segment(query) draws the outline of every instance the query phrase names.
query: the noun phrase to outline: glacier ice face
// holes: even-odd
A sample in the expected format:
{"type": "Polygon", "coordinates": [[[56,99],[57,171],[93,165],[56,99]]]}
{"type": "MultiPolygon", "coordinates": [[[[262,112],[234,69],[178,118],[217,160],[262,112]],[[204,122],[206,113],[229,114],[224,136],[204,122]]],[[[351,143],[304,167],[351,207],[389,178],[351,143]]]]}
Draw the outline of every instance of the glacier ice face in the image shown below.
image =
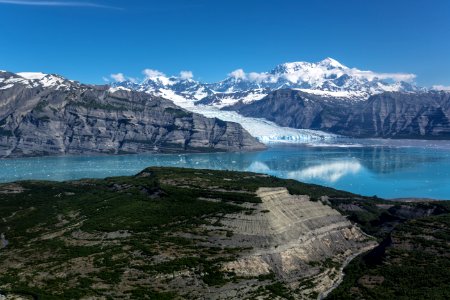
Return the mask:
{"type": "Polygon", "coordinates": [[[218,118],[225,121],[229,121],[238,123],[252,135],[265,144],[276,143],[302,143],[314,141],[320,141],[334,138],[334,135],[319,131],[301,129],[297,129],[279,126],[272,122],[259,118],[255,118],[245,117],[234,111],[222,111],[214,107],[206,106],[194,106],[191,111],[199,113],[205,116],[218,118]]]}
{"type": "Polygon", "coordinates": [[[261,142],[265,144],[278,143],[301,143],[316,142],[335,139],[338,136],[320,131],[303,129],[297,129],[279,126],[272,122],[261,118],[257,118],[245,117],[234,111],[223,111],[214,106],[202,105],[195,105],[192,101],[177,95],[165,91],[159,94],[161,96],[166,97],[171,100],[177,105],[185,109],[195,113],[198,113],[210,118],[217,118],[226,121],[238,123],[253,136],[257,138],[261,142]]]}

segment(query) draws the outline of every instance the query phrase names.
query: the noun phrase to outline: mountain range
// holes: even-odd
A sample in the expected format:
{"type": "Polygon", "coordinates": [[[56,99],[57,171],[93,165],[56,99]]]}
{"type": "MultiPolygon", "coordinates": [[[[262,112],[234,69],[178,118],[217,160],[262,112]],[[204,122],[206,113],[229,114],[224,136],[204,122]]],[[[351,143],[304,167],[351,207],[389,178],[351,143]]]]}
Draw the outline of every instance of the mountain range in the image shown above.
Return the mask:
{"type": "MultiPolygon", "coordinates": [[[[225,80],[214,83],[201,83],[190,78],[168,77],[159,72],[153,72],[140,83],[125,81],[113,83],[114,88],[132,89],[161,96],[187,108],[193,105],[199,107],[196,111],[214,108],[229,111],[234,111],[246,117],[261,118],[271,121],[282,127],[317,130],[354,137],[406,138],[446,139],[450,137],[450,97],[448,92],[430,90],[413,84],[414,74],[399,74],[379,73],[350,68],[331,58],[327,58],[317,63],[295,62],[280,64],[267,73],[246,73],[242,70],[233,71],[225,80]]],[[[215,116],[220,118],[222,114],[216,111],[215,116]]]]}
{"type": "Polygon", "coordinates": [[[304,128],[329,132],[341,135],[362,138],[404,138],[415,139],[419,138],[434,139],[450,139],[450,93],[441,91],[413,92],[386,92],[371,96],[365,101],[351,102],[329,97],[320,96],[290,89],[283,89],[272,92],[262,100],[247,104],[239,103],[225,109],[233,110],[244,116],[264,118],[282,126],[294,128],[304,128]]]}
{"type": "Polygon", "coordinates": [[[246,104],[263,99],[269,92],[281,89],[295,89],[314,94],[348,100],[365,100],[372,95],[384,92],[412,92],[425,90],[414,85],[411,81],[415,76],[411,74],[391,74],[370,72],[348,67],[331,58],[327,58],[317,63],[303,62],[291,62],[278,65],[270,71],[261,73],[252,72],[247,74],[241,69],[231,72],[227,78],[221,81],[213,83],[205,83],[193,80],[192,78],[178,77],[173,76],[169,77],[158,71],[148,72],[147,77],[141,82],[127,79],[111,84],[115,87],[121,87],[156,94],[174,99],[181,97],[193,101],[198,104],[213,105],[220,108],[233,105],[240,101],[246,104]]]}
{"type": "Polygon", "coordinates": [[[298,62],[281,64],[266,73],[246,73],[242,70],[237,70],[229,74],[228,78],[216,83],[203,83],[193,80],[190,76],[168,77],[157,71],[147,72],[147,78],[141,82],[128,80],[100,86],[83,84],[54,74],[0,71],[0,157],[98,153],[125,153],[191,151],[235,151],[264,149],[262,142],[305,142],[334,138],[333,134],[356,137],[450,139],[450,93],[425,89],[412,84],[412,74],[388,74],[365,71],[347,67],[333,59],[328,58],[316,63],[298,62]]]}
{"type": "Polygon", "coordinates": [[[166,99],[145,93],[121,90],[116,91],[107,86],[84,85],[59,76],[40,73],[12,73],[1,71],[0,76],[0,157],[103,153],[108,154],[154,152],[209,151],[232,151],[264,149],[264,145],[260,143],[238,124],[204,116],[184,110],[166,99]]]}

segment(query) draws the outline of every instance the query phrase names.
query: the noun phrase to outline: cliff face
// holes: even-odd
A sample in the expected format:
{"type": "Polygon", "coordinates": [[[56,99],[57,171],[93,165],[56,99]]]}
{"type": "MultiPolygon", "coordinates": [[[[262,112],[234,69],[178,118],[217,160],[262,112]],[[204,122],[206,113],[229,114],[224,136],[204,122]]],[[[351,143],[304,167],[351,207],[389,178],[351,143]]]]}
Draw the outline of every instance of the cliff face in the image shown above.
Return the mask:
{"type": "Polygon", "coordinates": [[[342,133],[352,131],[359,136],[370,136],[412,138],[422,137],[431,138],[450,138],[450,93],[438,92],[429,92],[427,93],[386,93],[373,96],[360,106],[353,109],[351,115],[343,122],[338,125],[335,130],[342,133]]]}
{"type": "MultiPolygon", "coordinates": [[[[326,293],[340,278],[338,268],[327,268],[322,261],[332,261],[337,266],[344,264],[346,260],[373,247],[377,244],[337,211],[319,201],[311,201],[308,195],[290,195],[287,189],[282,187],[258,189],[256,193],[263,203],[247,205],[247,208],[255,210],[253,214],[241,214],[226,215],[220,219],[221,229],[229,230],[234,233],[228,243],[245,247],[253,247],[253,251],[222,266],[226,271],[235,272],[238,276],[247,277],[267,276],[273,273],[279,278],[283,279],[292,290],[298,291],[297,299],[307,299],[315,294],[321,295],[326,293]],[[307,277],[313,284],[307,288],[303,281],[307,277]],[[315,268],[319,265],[323,268],[315,268]]],[[[227,243],[220,239],[218,243],[227,243]]],[[[213,227],[209,229],[219,229],[213,227]]]]}
{"type": "Polygon", "coordinates": [[[450,93],[440,92],[400,93],[385,93],[373,96],[365,101],[343,101],[328,97],[309,94],[293,90],[280,90],[270,94],[264,99],[248,104],[238,104],[228,109],[235,110],[246,116],[262,117],[272,121],[282,126],[310,129],[317,129],[350,136],[359,137],[414,138],[431,138],[450,139],[450,93]]]}
{"type": "Polygon", "coordinates": [[[15,74],[3,72],[0,75],[0,157],[34,156],[41,155],[80,154],[105,153],[113,154],[126,153],[138,153],[152,151],[168,152],[187,151],[231,151],[264,149],[264,147],[238,124],[209,118],[183,110],[167,100],[146,94],[101,86],[91,86],[83,85],[57,77],[52,82],[57,84],[43,84],[41,80],[29,80],[15,74]]]}

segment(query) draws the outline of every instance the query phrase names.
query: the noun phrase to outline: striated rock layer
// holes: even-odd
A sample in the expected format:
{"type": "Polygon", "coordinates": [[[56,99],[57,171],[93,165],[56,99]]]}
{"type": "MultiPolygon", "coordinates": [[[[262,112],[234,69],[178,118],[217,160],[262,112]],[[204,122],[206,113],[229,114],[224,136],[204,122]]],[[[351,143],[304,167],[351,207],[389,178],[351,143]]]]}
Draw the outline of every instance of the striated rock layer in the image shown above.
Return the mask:
{"type": "Polygon", "coordinates": [[[224,264],[223,269],[229,272],[233,272],[242,277],[250,277],[265,276],[273,274],[290,288],[299,299],[323,295],[341,279],[341,266],[358,254],[368,250],[378,245],[374,241],[337,211],[319,201],[310,201],[309,196],[290,195],[286,188],[259,188],[257,194],[263,202],[259,204],[245,204],[246,208],[254,210],[252,214],[246,214],[240,213],[227,215],[220,219],[220,230],[228,230],[234,233],[230,239],[215,241],[222,244],[238,246],[244,248],[253,248],[250,252],[233,261],[224,264]]]}
{"type": "Polygon", "coordinates": [[[137,153],[152,151],[170,152],[179,151],[231,151],[264,149],[262,145],[238,124],[209,118],[183,110],[168,100],[143,93],[133,92],[121,89],[111,89],[106,86],[92,86],[84,85],[53,75],[47,75],[39,79],[29,79],[13,73],[0,72],[0,157],[34,156],[42,155],[81,154],[104,153],[108,154],[137,153]]]}

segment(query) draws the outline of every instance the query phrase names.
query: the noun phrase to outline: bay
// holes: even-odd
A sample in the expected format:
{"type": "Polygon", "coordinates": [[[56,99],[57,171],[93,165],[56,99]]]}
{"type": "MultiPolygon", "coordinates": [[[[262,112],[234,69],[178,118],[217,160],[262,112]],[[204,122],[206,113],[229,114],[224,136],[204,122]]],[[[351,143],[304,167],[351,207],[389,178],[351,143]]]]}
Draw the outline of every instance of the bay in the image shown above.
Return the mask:
{"type": "Polygon", "coordinates": [[[322,144],[300,145],[272,145],[266,151],[241,153],[170,154],[147,154],[133,155],[41,157],[0,160],[0,182],[7,182],[32,179],[56,180],[60,181],[84,178],[99,178],[123,175],[132,175],[149,166],[162,166],[247,171],[270,174],[282,178],[290,178],[305,182],[319,184],[368,196],[376,195],[385,198],[404,198],[408,197],[442,199],[450,199],[450,141],[362,140],[341,140],[322,144]]]}

